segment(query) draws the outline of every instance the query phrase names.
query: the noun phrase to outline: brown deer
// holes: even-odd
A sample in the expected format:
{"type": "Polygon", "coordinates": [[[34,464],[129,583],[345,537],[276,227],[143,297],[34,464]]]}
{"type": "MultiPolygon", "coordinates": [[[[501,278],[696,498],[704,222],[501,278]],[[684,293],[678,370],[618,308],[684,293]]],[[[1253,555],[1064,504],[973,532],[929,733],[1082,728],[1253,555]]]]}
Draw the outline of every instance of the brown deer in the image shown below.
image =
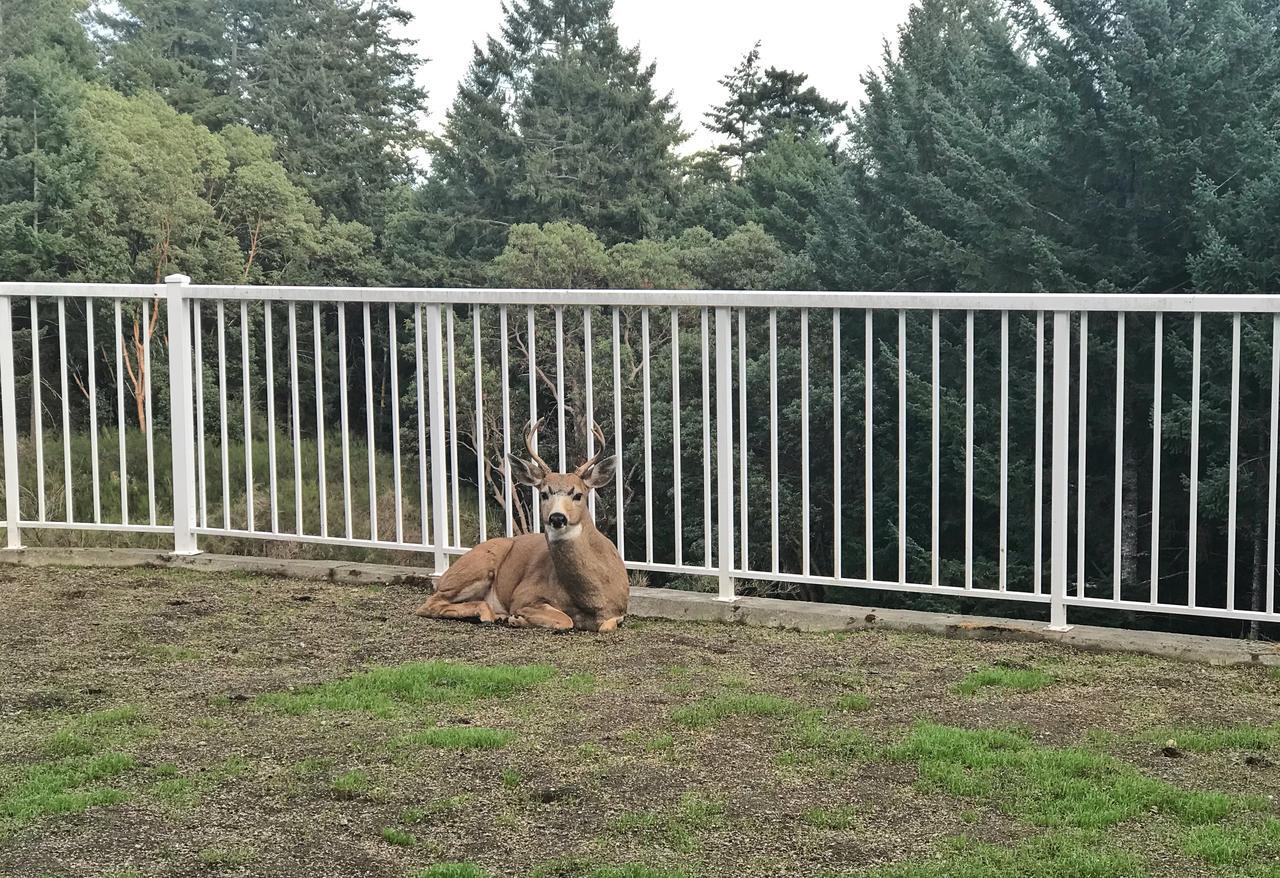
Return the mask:
{"type": "Polygon", "coordinates": [[[614,631],[625,617],[629,595],[629,579],[616,546],[596,528],[586,505],[589,492],[607,485],[613,479],[617,460],[613,455],[605,456],[605,437],[597,424],[592,428],[600,447],[596,454],[571,473],[555,473],[537,454],[532,444],[544,421],[528,424],[523,432],[530,460],[509,456],[512,473],[518,483],[536,488],[540,496],[540,516],[545,534],[533,533],[490,539],[470,550],[441,576],[435,591],[415,612],[419,616],[501,622],[518,627],[538,627],[556,630],[582,629],[603,632],[614,631]]]}

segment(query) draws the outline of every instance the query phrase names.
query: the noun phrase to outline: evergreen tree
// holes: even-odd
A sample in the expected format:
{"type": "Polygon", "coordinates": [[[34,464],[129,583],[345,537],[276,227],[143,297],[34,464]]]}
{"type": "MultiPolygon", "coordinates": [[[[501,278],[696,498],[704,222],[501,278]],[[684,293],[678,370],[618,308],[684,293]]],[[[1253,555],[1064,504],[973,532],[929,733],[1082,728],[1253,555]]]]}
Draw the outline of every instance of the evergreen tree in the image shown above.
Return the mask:
{"type": "Polygon", "coordinates": [[[411,18],[394,0],[321,0],[303,5],[289,0],[197,0],[126,0],[98,14],[107,71],[114,85],[129,94],[157,90],[171,105],[216,130],[240,122],[275,138],[281,162],[322,208],[344,221],[357,220],[380,229],[394,189],[413,178],[412,152],[423,143],[418,121],[425,97],[412,78],[418,61],[407,40],[393,34],[411,18]]]}
{"type": "Polygon", "coordinates": [[[719,82],[729,93],[725,103],[714,106],[706,115],[708,128],[727,140],[715,148],[723,155],[739,162],[763,150],[769,141],[784,130],[800,138],[814,137],[820,140],[831,141],[838,125],[845,119],[845,104],[825,98],[814,87],[805,85],[808,79],[807,74],[771,67],[761,71],[759,61],[759,45],[758,41],[738,65],[719,82]]]}
{"type": "Polygon", "coordinates": [[[682,138],[669,96],[656,96],[652,84],[654,65],[642,66],[638,49],[622,47],[610,16],[613,0],[518,0],[506,7],[501,33],[476,50],[470,69],[449,112],[444,135],[431,145],[432,174],[438,180],[440,197],[433,207],[447,215],[455,230],[452,252],[455,256],[485,258],[497,253],[513,223],[565,220],[588,226],[607,243],[643,238],[657,229],[676,185],[673,148],[682,138]]]}

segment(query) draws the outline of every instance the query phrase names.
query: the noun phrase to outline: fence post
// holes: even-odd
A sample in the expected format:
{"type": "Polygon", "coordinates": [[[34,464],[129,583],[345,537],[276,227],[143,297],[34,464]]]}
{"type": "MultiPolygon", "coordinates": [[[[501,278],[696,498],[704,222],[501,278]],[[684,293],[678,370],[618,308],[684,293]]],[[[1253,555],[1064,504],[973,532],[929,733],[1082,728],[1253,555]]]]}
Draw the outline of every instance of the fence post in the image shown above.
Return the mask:
{"type": "Polygon", "coordinates": [[[1065,599],[1067,593],[1068,573],[1067,568],[1069,436],[1070,420],[1070,351],[1071,347],[1070,312],[1056,310],[1053,317],[1053,382],[1051,476],[1051,512],[1050,623],[1047,630],[1065,631],[1072,627],[1067,624],[1065,599]]]}
{"type": "MultiPolygon", "coordinates": [[[[717,561],[719,572],[718,600],[733,601],[736,597],[733,575],[734,559],[733,458],[731,316],[731,309],[727,307],[715,307],[716,364],[716,432],[717,454],[716,480],[718,492],[718,542],[717,561]]],[[[746,562],[745,557],[742,564],[745,570],[746,562]]]]}
{"type": "Polygon", "coordinates": [[[174,554],[191,555],[199,552],[194,531],[196,524],[196,485],[195,442],[193,416],[193,358],[189,303],[186,291],[191,279],[185,275],[176,274],[166,277],[167,321],[169,348],[171,443],[174,540],[174,554]]]}
{"type": "Polygon", "coordinates": [[[430,422],[431,497],[434,532],[433,538],[435,571],[437,575],[444,573],[448,566],[448,557],[444,551],[449,541],[447,516],[446,495],[444,413],[444,369],[442,327],[442,307],[439,303],[426,305],[428,385],[427,391],[430,422]]]}
{"type": "Polygon", "coordinates": [[[0,298],[0,404],[2,408],[4,453],[5,501],[7,533],[7,549],[22,549],[19,525],[20,518],[18,452],[17,447],[18,438],[15,393],[15,374],[13,340],[12,301],[9,296],[0,298]]]}

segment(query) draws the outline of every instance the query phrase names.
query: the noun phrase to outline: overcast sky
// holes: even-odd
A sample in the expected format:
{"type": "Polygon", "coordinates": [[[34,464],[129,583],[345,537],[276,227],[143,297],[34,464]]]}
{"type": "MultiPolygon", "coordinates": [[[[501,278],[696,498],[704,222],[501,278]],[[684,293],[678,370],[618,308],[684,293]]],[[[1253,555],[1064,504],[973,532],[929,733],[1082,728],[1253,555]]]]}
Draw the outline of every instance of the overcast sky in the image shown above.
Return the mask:
{"type": "MultiPolygon", "coordinates": [[[[702,124],[704,111],[724,98],[718,82],[759,38],[763,64],[802,71],[824,95],[856,105],[861,96],[859,77],[868,68],[879,64],[883,39],[895,39],[898,25],[904,21],[912,0],[644,0],[615,0],[614,14],[623,42],[629,45],[639,44],[644,61],[657,61],[656,85],[660,92],[673,91],[685,130],[694,136],[685,149],[707,147],[711,139],[702,124]]],[[[498,30],[502,0],[402,0],[402,6],[415,16],[409,35],[418,41],[416,52],[429,60],[420,71],[419,80],[429,91],[429,127],[437,131],[472,57],[472,45],[498,30]]]]}

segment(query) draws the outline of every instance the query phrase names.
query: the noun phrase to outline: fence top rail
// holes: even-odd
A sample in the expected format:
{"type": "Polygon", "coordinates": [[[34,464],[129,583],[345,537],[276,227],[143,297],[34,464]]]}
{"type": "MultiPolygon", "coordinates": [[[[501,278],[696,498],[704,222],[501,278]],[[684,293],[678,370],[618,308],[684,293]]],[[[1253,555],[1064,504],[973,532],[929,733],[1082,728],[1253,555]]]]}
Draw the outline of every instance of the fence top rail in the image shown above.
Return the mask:
{"type": "MultiPolygon", "coordinates": [[[[1172,313],[1280,313],[1280,294],[1143,294],[813,291],[636,290],[472,288],[320,287],[308,286],[192,285],[181,287],[189,298],[206,300],[434,304],[487,304],[496,305],[704,307],[912,310],[1157,312],[1172,313]]],[[[0,282],[0,297],[68,297],[153,298],[165,296],[166,284],[103,284],[47,282],[0,282]]]]}

